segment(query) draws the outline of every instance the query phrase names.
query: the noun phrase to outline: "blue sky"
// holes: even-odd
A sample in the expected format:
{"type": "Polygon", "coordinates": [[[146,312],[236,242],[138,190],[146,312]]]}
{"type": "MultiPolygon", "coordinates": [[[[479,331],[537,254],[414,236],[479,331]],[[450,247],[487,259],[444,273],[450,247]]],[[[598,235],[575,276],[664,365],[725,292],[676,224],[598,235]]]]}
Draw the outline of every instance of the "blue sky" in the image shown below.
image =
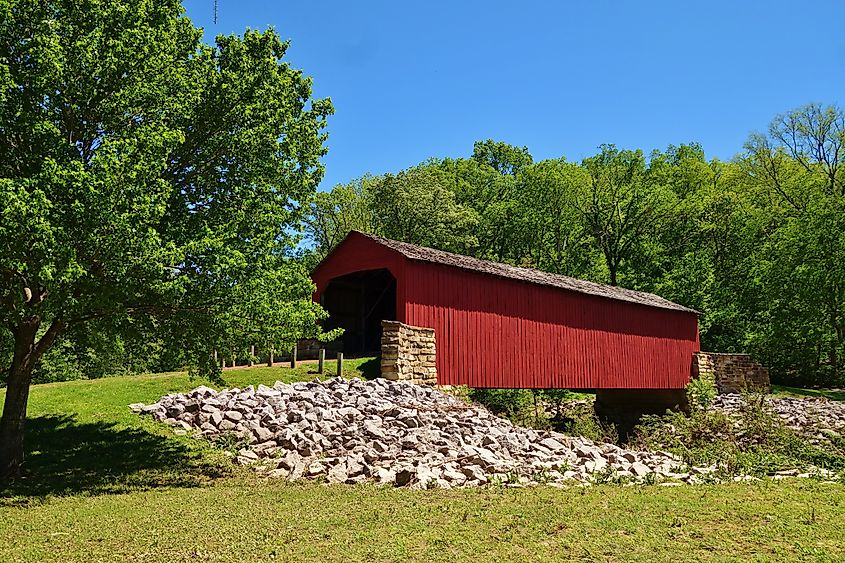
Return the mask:
{"type": "Polygon", "coordinates": [[[527,146],[536,160],[563,156],[575,161],[595,153],[600,143],[649,150],[692,141],[701,142],[709,157],[732,158],[752,131],[763,130],[776,114],[811,101],[845,104],[845,2],[756,2],[512,1],[309,1],[219,0],[218,24],[212,23],[213,0],[187,0],[187,15],[205,30],[206,38],[272,26],[291,42],[287,60],[313,78],[316,97],[331,97],[337,112],[329,121],[329,150],[322,190],[364,174],[396,171],[433,156],[469,156],[474,141],[489,138],[527,146]]]}

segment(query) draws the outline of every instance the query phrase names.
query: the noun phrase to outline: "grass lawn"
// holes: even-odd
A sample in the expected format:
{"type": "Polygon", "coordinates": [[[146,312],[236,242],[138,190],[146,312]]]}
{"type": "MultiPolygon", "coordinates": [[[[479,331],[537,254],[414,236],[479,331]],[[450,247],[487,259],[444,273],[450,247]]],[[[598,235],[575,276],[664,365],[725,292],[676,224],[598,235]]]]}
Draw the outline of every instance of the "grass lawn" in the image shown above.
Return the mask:
{"type": "Polygon", "coordinates": [[[772,385],[772,394],[799,397],[826,398],[835,401],[845,401],[845,390],[815,389],[808,389],[791,387],[779,385],[772,385]]]}
{"type": "MultiPolygon", "coordinates": [[[[562,490],[553,488],[410,491],[369,486],[326,486],[321,484],[269,481],[232,466],[220,452],[200,440],[173,436],[169,428],[129,413],[129,402],[152,402],[164,393],[187,390],[204,382],[176,373],[41,385],[32,388],[28,437],[27,477],[0,494],[0,561],[92,561],[381,560],[493,560],[728,561],[785,559],[844,560],[845,487],[808,480],[680,487],[606,485],[562,490]]],[[[296,368],[255,368],[225,371],[225,387],[313,378],[313,364],[296,368]]],[[[372,364],[366,360],[350,360],[348,375],[367,374],[372,364]]]]}

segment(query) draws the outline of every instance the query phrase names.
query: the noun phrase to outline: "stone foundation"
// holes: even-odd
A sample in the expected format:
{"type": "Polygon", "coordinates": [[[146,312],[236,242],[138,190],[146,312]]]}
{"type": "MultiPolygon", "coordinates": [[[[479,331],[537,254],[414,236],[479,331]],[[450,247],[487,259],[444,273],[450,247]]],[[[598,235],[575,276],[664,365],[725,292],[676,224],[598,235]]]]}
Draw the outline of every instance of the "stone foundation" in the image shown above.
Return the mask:
{"type": "Polygon", "coordinates": [[[420,384],[436,385],[437,380],[436,361],[436,348],[435,333],[433,329],[429,328],[411,326],[400,322],[383,320],[382,325],[383,330],[381,342],[381,373],[384,378],[396,381],[405,381],[420,384]]]}
{"type": "Polygon", "coordinates": [[[753,361],[749,354],[740,354],[699,352],[694,355],[692,370],[692,378],[712,377],[720,394],[733,393],[738,393],[748,390],[762,391],[766,393],[770,391],[770,381],[768,369],[753,361]]]}

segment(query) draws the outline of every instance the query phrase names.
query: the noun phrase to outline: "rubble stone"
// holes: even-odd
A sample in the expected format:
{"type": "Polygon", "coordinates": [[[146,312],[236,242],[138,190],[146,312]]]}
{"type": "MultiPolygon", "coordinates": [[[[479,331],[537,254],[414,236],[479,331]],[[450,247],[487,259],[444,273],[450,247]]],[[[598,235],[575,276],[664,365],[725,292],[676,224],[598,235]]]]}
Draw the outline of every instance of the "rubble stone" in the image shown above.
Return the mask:
{"type": "Polygon", "coordinates": [[[186,393],[163,396],[155,405],[132,405],[132,409],[183,430],[200,430],[203,437],[213,440],[231,432],[251,444],[239,451],[235,459],[273,477],[292,479],[321,478],[330,483],[358,483],[366,481],[419,488],[480,486],[493,481],[516,487],[539,482],[576,484],[593,480],[593,473],[609,471],[638,480],[653,473],[658,479],[695,479],[698,472],[683,474],[681,461],[667,453],[626,450],[611,444],[598,444],[587,439],[514,426],[510,421],[494,416],[481,406],[471,405],[431,387],[380,379],[369,381],[334,379],[325,382],[277,383],[271,388],[265,387],[214,391],[206,387],[186,393]],[[176,411],[183,413],[178,420],[168,416],[176,411]]]}
{"type": "MultiPolygon", "coordinates": [[[[766,396],[763,401],[763,407],[781,418],[786,426],[808,439],[811,443],[823,445],[830,444],[833,437],[845,435],[845,402],[831,401],[825,398],[807,398],[766,396]]],[[[713,400],[712,407],[730,414],[735,414],[743,407],[744,399],[740,394],[723,394],[718,396],[713,400]]]]}

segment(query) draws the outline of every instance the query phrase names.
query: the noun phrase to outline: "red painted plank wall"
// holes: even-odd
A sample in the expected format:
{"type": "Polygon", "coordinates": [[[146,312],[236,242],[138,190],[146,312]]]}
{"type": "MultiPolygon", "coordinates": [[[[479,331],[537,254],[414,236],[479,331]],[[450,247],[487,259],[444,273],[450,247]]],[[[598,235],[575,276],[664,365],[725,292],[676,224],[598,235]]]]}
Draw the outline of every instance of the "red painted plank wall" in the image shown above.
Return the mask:
{"type": "Polygon", "coordinates": [[[405,293],[405,322],[412,325],[430,327],[436,330],[438,379],[440,384],[466,384],[473,387],[518,388],[682,388],[689,380],[693,352],[700,350],[696,314],[644,306],[497,277],[447,266],[408,260],[404,271],[405,293]]]}

